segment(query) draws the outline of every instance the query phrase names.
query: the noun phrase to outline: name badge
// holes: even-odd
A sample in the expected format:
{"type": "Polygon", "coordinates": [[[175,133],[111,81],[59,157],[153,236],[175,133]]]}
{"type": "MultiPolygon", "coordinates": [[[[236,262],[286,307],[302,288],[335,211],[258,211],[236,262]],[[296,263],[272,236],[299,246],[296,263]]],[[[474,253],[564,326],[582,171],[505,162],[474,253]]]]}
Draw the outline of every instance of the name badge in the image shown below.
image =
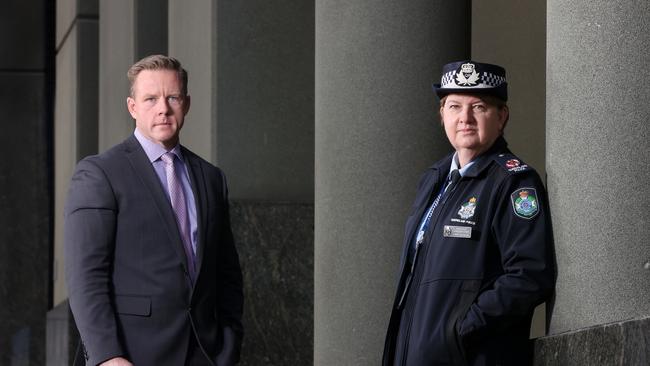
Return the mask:
{"type": "Polygon", "coordinates": [[[473,227],[463,226],[457,226],[445,225],[443,231],[443,236],[445,237],[460,238],[471,238],[472,228],[473,227]]]}

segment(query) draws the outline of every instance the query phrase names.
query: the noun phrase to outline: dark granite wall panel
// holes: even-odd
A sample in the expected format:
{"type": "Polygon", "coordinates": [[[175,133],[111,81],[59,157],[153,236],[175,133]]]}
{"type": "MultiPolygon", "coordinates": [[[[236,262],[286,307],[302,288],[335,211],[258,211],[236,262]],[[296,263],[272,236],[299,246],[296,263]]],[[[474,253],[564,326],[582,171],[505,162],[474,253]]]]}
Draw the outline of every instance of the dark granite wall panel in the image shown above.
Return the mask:
{"type": "Polygon", "coordinates": [[[650,318],[643,318],[628,321],[613,323],[547,337],[539,338],[535,344],[535,366],[601,365],[616,366],[639,365],[650,365],[650,318]]]}
{"type": "Polygon", "coordinates": [[[45,74],[36,72],[0,72],[0,108],[4,117],[2,133],[0,133],[0,351],[0,365],[44,365],[45,315],[48,309],[49,290],[50,224],[50,205],[47,157],[48,151],[44,97],[45,83],[45,74]]]}
{"type": "MultiPolygon", "coordinates": [[[[249,0],[245,1],[216,1],[216,48],[211,52],[216,52],[216,93],[211,97],[217,99],[216,110],[216,155],[219,166],[228,172],[232,199],[244,200],[314,202],[314,115],[315,1],[277,0],[249,0]]],[[[192,121],[197,116],[190,113],[189,117],[192,121]]],[[[193,75],[190,70],[190,86],[193,75]]]]}
{"type": "Polygon", "coordinates": [[[46,41],[46,0],[4,0],[2,4],[2,9],[0,13],[0,49],[2,56],[0,60],[0,69],[17,71],[22,70],[41,70],[45,68],[45,49],[44,45],[46,41]]]}
{"type": "Polygon", "coordinates": [[[283,204],[234,202],[231,207],[231,218],[233,230],[244,274],[245,307],[244,314],[245,337],[242,352],[242,366],[291,365],[311,365],[313,361],[313,293],[314,227],[313,204],[283,204]]]}

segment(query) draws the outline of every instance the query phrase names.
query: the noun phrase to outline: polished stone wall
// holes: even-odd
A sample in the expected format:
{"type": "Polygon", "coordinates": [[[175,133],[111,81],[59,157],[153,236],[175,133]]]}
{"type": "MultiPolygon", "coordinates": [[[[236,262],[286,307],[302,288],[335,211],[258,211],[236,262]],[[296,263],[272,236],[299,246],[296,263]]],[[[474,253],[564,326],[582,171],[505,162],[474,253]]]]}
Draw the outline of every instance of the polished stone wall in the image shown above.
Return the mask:
{"type": "Polygon", "coordinates": [[[612,323],[554,335],[537,340],[535,344],[535,366],[597,365],[620,366],[635,365],[650,365],[650,317],[612,323]]]}
{"type": "Polygon", "coordinates": [[[313,263],[314,259],[313,244],[313,204],[236,202],[231,205],[231,222],[244,276],[245,307],[244,316],[245,337],[242,352],[242,366],[289,365],[311,365],[313,345],[313,263]]]}
{"type": "Polygon", "coordinates": [[[0,141],[0,365],[23,366],[44,364],[45,354],[45,314],[49,307],[50,289],[51,181],[51,145],[50,141],[52,82],[52,64],[48,61],[49,49],[53,43],[53,8],[49,1],[41,0],[3,1],[0,19],[0,106],[3,117],[0,141]]]}

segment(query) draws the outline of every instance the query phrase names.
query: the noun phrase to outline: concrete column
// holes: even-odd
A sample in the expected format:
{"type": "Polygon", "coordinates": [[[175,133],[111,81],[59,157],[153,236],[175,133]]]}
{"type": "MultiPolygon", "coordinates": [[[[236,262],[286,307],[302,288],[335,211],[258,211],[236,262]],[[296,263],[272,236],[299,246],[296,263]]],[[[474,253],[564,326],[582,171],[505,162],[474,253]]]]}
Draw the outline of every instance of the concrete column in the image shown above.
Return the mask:
{"type": "Polygon", "coordinates": [[[99,151],[103,151],[120,142],[132,133],[134,128],[134,122],[127,110],[126,99],[128,95],[129,85],[126,75],[127,70],[134,62],[147,55],[159,53],[167,54],[167,1],[151,0],[99,0],[99,11],[101,15],[99,19],[99,127],[98,135],[99,151]]]}
{"type": "Polygon", "coordinates": [[[63,234],[63,208],[71,175],[78,160],[97,151],[98,87],[98,1],[67,0],[57,2],[56,74],[54,140],[55,149],[54,154],[55,161],[54,170],[55,231],[54,254],[54,296],[53,300],[54,306],[67,298],[64,281],[63,234]]]}
{"type": "Polygon", "coordinates": [[[216,85],[216,10],[217,0],[203,0],[193,1],[192,6],[188,6],[185,0],[169,0],[169,55],[179,59],[189,74],[189,86],[188,91],[191,97],[191,107],[181,134],[181,142],[199,155],[212,163],[216,163],[216,140],[217,136],[216,121],[217,90],[216,85]]]}
{"type": "Polygon", "coordinates": [[[314,365],[376,365],[380,363],[385,333],[395,289],[404,222],[415,194],[417,181],[422,172],[451,149],[439,124],[431,83],[439,79],[442,65],[450,61],[470,57],[470,1],[424,1],[374,1],[364,2],[328,1],[316,3],[315,197],[315,336],[314,365]]]}
{"type": "MultiPolygon", "coordinates": [[[[650,205],[648,152],[650,148],[649,100],[650,56],[647,51],[650,47],[650,4],[646,1],[611,2],[604,0],[552,0],[548,2],[547,30],[547,168],[549,192],[552,208],[558,266],[558,278],[550,331],[554,334],[570,331],[582,331],[596,335],[604,324],[650,316],[650,247],[647,239],[650,235],[650,205]]],[[[574,353],[571,364],[647,364],[622,351],[627,345],[638,352],[648,352],[648,344],[641,339],[632,337],[617,326],[603,338],[585,338],[569,334],[568,339],[581,339],[581,347],[564,347],[564,354],[574,353]],[[574,358],[591,352],[604,359],[574,358]]],[[[645,325],[646,338],[649,333],[648,321],[645,325]]]]}

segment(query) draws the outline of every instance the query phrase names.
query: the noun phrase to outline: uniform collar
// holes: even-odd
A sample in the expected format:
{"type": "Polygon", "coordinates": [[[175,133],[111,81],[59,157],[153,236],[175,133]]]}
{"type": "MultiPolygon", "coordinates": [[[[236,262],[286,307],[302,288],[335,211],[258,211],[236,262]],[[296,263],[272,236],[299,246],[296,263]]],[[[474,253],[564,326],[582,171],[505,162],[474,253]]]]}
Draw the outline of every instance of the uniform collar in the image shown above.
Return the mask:
{"type": "Polygon", "coordinates": [[[475,164],[466,172],[465,176],[470,177],[476,177],[484,170],[488,167],[493,160],[495,156],[501,153],[505,152],[509,152],[506,141],[501,135],[488,150],[482,154],[475,160],[475,164]]]}
{"type": "Polygon", "coordinates": [[[477,159],[475,159],[470,162],[463,167],[459,168],[458,154],[456,151],[453,155],[449,172],[450,175],[453,170],[458,170],[461,177],[465,176],[466,172],[474,165],[477,159]]]}
{"type": "MultiPolygon", "coordinates": [[[[465,171],[460,172],[462,177],[476,177],[489,166],[495,155],[500,153],[509,152],[506,140],[501,136],[497,138],[497,139],[489,149],[464,167],[465,171]]],[[[435,170],[439,170],[442,174],[446,173],[444,176],[448,175],[453,168],[454,164],[458,168],[458,164],[455,161],[456,152],[454,152],[441,160],[441,161],[433,165],[431,168],[435,170]]]]}

